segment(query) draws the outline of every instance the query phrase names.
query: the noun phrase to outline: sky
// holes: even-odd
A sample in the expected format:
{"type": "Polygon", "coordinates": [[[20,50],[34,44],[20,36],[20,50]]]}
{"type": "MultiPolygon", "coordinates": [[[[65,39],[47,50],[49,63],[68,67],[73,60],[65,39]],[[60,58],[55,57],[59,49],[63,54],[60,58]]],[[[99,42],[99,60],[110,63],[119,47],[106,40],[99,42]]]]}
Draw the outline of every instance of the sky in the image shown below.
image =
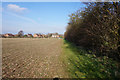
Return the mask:
{"type": "Polygon", "coordinates": [[[23,30],[25,34],[30,33],[32,34],[37,33],[42,33],[46,34],[49,33],[53,33],[58,32],[60,34],[64,34],[65,31],[69,21],[69,15],[76,11],[80,9],[81,11],[85,6],[86,8],[85,4],[84,4],[80,2],[3,2],[2,4],[2,8],[1,7],[0,9],[2,9],[2,31],[3,35],[5,33],[11,33],[16,34],[19,32],[17,31],[23,30]]]}

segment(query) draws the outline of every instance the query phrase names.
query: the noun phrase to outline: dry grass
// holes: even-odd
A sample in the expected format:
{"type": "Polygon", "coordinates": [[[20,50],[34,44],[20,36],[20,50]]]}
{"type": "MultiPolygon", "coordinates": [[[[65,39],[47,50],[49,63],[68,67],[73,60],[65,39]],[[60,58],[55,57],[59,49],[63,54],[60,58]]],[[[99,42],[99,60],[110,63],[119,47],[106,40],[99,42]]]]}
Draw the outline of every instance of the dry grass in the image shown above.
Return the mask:
{"type": "Polygon", "coordinates": [[[56,76],[64,78],[68,77],[62,66],[63,66],[62,62],[60,61],[59,57],[61,53],[61,49],[62,41],[61,39],[49,39],[31,38],[5,38],[7,39],[2,39],[2,58],[2,71],[3,69],[2,73],[4,78],[6,77],[11,78],[52,78],[56,76]]]}

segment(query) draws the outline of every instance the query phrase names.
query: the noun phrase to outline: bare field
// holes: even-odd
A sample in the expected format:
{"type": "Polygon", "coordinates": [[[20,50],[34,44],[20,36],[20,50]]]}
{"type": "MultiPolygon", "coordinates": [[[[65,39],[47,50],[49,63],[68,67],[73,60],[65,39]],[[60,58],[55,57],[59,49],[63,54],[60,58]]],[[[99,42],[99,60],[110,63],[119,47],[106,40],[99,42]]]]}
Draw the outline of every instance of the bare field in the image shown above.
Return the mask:
{"type": "Polygon", "coordinates": [[[61,61],[59,57],[60,57],[61,53],[61,51],[62,39],[56,39],[50,38],[52,39],[45,38],[47,39],[37,38],[5,38],[7,39],[2,39],[2,74],[4,79],[5,77],[12,78],[51,78],[56,77],[67,78],[68,76],[65,71],[63,67],[64,66],[61,61]]]}

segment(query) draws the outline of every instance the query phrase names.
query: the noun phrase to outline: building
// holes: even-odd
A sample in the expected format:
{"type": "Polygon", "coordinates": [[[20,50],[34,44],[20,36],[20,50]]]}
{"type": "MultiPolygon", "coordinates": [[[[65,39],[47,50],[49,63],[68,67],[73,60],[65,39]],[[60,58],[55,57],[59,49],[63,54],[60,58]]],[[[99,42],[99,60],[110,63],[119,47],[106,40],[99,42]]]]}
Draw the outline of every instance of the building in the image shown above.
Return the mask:
{"type": "Polygon", "coordinates": [[[15,34],[14,37],[16,38],[20,35],[17,34],[15,34]]]}
{"type": "Polygon", "coordinates": [[[33,37],[33,35],[31,34],[27,34],[27,37],[33,37]]]}
{"type": "Polygon", "coordinates": [[[9,33],[5,34],[4,33],[4,37],[14,37],[14,35],[9,33]]]}
{"type": "Polygon", "coordinates": [[[33,37],[38,38],[44,37],[40,34],[34,34],[33,37]]]}
{"type": "Polygon", "coordinates": [[[40,36],[38,34],[34,34],[34,35],[32,36],[36,38],[40,36]]]}
{"type": "Polygon", "coordinates": [[[42,34],[41,37],[44,38],[45,38],[46,35],[42,34]]]}
{"type": "Polygon", "coordinates": [[[52,38],[59,38],[61,36],[54,34],[52,34],[52,38]]]}

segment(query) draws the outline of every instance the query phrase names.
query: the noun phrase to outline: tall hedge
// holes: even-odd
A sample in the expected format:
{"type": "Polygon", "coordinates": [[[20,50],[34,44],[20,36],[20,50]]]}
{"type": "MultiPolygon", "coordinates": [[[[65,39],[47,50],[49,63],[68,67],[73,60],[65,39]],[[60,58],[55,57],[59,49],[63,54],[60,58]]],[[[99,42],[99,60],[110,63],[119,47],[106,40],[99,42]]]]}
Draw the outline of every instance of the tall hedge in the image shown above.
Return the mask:
{"type": "Polygon", "coordinates": [[[93,53],[99,56],[104,56],[104,55],[109,57],[113,57],[115,59],[119,59],[120,61],[120,54],[119,50],[120,42],[120,9],[120,2],[96,2],[94,3],[88,3],[87,6],[84,11],[81,11],[79,10],[74,13],[73,12],[70,16],[70,21],[67,27],[66,31],[64,35],[66,40],[67,40],[79,46],[82,46],[90,50],[92,50],[93,53]]]}

